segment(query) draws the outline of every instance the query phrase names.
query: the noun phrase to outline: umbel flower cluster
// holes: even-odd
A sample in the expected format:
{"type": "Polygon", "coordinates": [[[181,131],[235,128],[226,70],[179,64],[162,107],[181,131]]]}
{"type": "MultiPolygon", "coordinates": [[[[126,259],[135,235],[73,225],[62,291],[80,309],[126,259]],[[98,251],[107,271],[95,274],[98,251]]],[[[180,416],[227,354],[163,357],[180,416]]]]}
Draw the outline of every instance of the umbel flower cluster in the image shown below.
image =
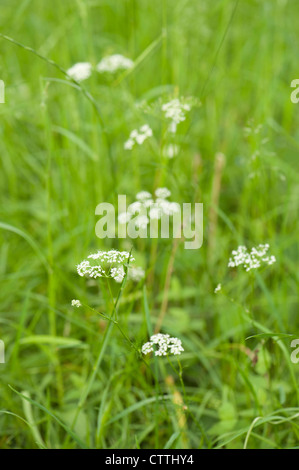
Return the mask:
{"type": "MultiPolygon", "coordinates": [[[[178,124],[186,119],[186,115],[190,111],[192,107],[198,104],[194,97],[187,98],[175,98],[168,102],[158,104],[158,109],[156,110],[150,106],[148,106],[144,103],[139,104],[139,106],[144,112],[152,114],[160,118],[161,110],[164,116],[164,117],[169,123],[168,129],[172,134],[176,133],[178,124]]],[[[153,136],[153,130],[146,124],[138,129],[132,130],[129,137],[124,144],[124,150],[131,150],[136,144],[141,145],[149,137],[153,136]]],[[[180,148],[175,144],[169,144],[163,148],[162,152],[165,157],[172,158],[178,154],[180,148]]]]}
{"type": "Polygon", "coordinates": [[[67,71],[68,76],[79,82],[80,82],[87,79],[91,76],[92,70],[92,64],[88,62],[79,62],[75,64],[70,68],[67,71]]]}
{"type": "Polygon", "coordinates": [[[153,135],[152,129],[150,128],[148,124],[146,124],[137,129],[139,130],[135,129],[130,133],[129,139],[124,143],[124,149],[127,150],[132,150],[132,149],[136,144],[141,145],[142,145],[145,140],[153,135]]]}
{"type": "Polygon", "coordinates": [[[154,352],[156,356],[179,355],[185,350],[182,346],[181,340],[175,337],[170,337],[170,334],[165,334],[157,333],[159,334],[152,335],[149,342],[147,342],[143,345],[141,350],[143,354],[148,354],[154,352]]]}
{"type": "MultiPolygon", "coordinates": [[[[130,280],[137,283],[141,281],[145,276],[145,272],[143,268],[139,267],[129,266],[127,272],[127,280],[130,280]]],[[[120,274],[116,277],[114,277],[114,279],[117,283],[121,283],[123,279],[125,273],[123,268],[120,268],[119,272],[120,274]]]]}
{"type": "Polygon", "coordinates": [[[145,272],[143,268],[138,266],[137,267],[131,266],[129,266],[127,275],[127,279],[136,282],[140,282],[145,276],[145,272]]]}
{"type": "MultiPolygon", "coordinates": [[[[115,73],[120,70],[126,70],[131,68],[134,66],[134,62],[120,54],[116,54],[109,56],[105,57],[96,65],[95,70],[100,73],[115,73]]],[[[92,63],[87,62],[79,62],[70,67],[67,71],[67,75],[77,81],[80,82],[87,79],[91,76],[93,69],[92,63]]]]}
{"type": "Polygon", "coordinates": [[[232,256],[229,260],[228,267],[236,267],[242,265],[247,272],[253,269],[256,269],[260,267],[264,264],[269,265],[275,264],[276,260],[275,256],[271,255],[271,256],[267,255],[269,248],[269,244],[260,244],[257,248],[253,247],[250,253],[245,246],[239,246],[237,250],[232,251],[232,256]]]}
{"type": "Polygon", "coordinates": [[[217,293],[221,291],[222,287],[220,283],[219,283],[214,290],[214,293],[217,293]]]}
{"type": "Polygon", "coordinates": [[[125,275],[124,265],[135,260],[131,254],[125,251],[111,250],[109,251],[99,251],[96,253],[89,255],[87,260],[83,260],[80,264],[77,265],[77,271],[80,276],[87,276],[91,278],[105,277],[114,279],[117,282],[122,282],[125,275]],[[93,262],[97,262],[97,264],[93,264],[93,262]]]}
{"type": "Polygon", "coordinates": [[[180,206],[178,203],[169,201],[168,198],[172,193],[166,188],[157,188],[153,197],[151,193],[144,191],[139,192],[136,196],[136,201],[129,205],[126,212],[119,213],[118,219],[120,223],[128,223],[134,216],[134,222],[136,227],[146,228],[151,219],[161,219],[162,215],[172,216],[176,213],[180,212],[180,206]]]}
{"type": "Polygon", "coordinates": [[[191,110],[191,105],[177,98],[175,98],[169,102],[162,105],[162,111],[164,114],[165,118],[170,119],[169,132],[176,133],[178,124],[186,119],[186,113],[191,110]]]}
{"type": "Polygon", "coordinates": [[[100,61],[96,67],[96,70],[101,73],[107,72],[110,73],[114,73],[118,71],[119,70],[127,70],[133,67],[134,66],[134,62],[132,60],[125,57],[120,54],[113,54],[113,55],[105,57],[100,61]]]}

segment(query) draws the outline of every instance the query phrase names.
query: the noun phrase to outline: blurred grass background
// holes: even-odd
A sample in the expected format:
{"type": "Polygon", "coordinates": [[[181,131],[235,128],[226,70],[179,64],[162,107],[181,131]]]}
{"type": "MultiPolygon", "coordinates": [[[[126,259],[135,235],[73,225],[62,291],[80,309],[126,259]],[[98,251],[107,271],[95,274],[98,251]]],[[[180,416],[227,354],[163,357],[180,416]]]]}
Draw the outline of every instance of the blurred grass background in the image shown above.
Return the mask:
{"type": "Polygon", "coordinates": [[[95,73],[81,85],[92,95],[100,111],[100,118],[91,102],[52,65],[16,44],[1,37],[0,77],[5,83],[5,104],[1,104],[0,147],[1,158],[0,257],[1,291],[0,338],[5,342],[6,363],[0,365],[0,448],[50,447],[155,448],[242,447],[251,424],[258,415],[264,417],[251,429],[248,447],[290,448],[298,446],[298,366],[290,362],[290,338],[264,337],[245,338],[259,334],[298,334],[298,108],[290,101],[290,82],[297,77],[298,23],[296,2],[291,0],[237,1],[153,0],[81,0],[73,1],[1,0],[1,33],[28,47],[66,70],[78,61],[89,61],[95,66],[105,54],[120,53],[138,62],[130,73],[111,77],[95,73]],[[70,431],[79,401],[100,350],[106,326],[92,310],[70,308],[73,297],[107,312],[111,306],[103,286],[91,284],[77,276],[75,266],[93,250],[113,248],[130,249],[131,241],[98,240],[95,235],[95,207],[102,201],[115,203],[116,194],[126,194],[131,202],[139,190],[153,191],[157,179],[171,190],[174,202],[204,202],[204,245],[199,251],[185,250],[182,243],[176,251],[172,273],[170,262],[174,249],[173,240],[159,240],[155,251],[150,240],[132,242],[138,263],[150,271],[145,288],[128,284],[120,305],[120,318],[131,339],[140,346],[147,338],[146,303],[154,326],[164,297],[168,300],[162,331],[181,338],[186,351],[181,358],[187,396],[194,418],[182,419],[182,389],[167,361],[162,360],[159,367],[159,392],[168,396],[163,404],[156,400],[157,389],[142,363],[116,330],[111,335],[95,379],[75,423],[75,437],[70,431]],[[181,147],[178,156],[166,162],[161,156],[161,137],[166,125],[159,116],[148,114],[137,104],[168,100],[175,96],[193,96],[201,102],[179,126],[175,141],[181,147]],[[254,277],[255,290],[248,274],[228,271],[227,264],[231,251],[242,243],[250,247],[269,242],[278,263],[254,277]],[[131,152],[124,152],[123,145],[131,130],[147,122],[152,126],[156,139],[131,152]],[[214,288],[221,281],[225,295],[214,295],[214,288]],[[172,275],[169,290],[164,287],[169,271],[172,275]],[[9,388],[31,397],[31,403],[9,388]],[[226,156],[222,170],[221,161],[220,152],[226,156]],[[214,190],[220,180],[220,193],[214,190]]]}

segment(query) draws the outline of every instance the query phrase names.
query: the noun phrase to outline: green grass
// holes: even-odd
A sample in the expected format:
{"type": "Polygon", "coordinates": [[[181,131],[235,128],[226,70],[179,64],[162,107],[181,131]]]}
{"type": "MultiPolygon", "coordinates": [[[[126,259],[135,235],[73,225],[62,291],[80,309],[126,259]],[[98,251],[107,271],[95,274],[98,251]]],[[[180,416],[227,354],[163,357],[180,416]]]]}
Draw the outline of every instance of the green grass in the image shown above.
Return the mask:
{"type": "Polygon", "coordinates": [[[5,104],[0,104],[1,203],[0,214],[0,339],[5,342],[6,363],[0,365],[0,448],[234,448],[298,448],[299,426],[299,364],[291,363],[291,339],[298,336],[298,310],[299,108],[290,101],[290,82],[297,77],[297,2],[290,0],[207,1],[185,0],[81,0],[73,1],[3,0],[1,7],[1,52],[0,77],[5,83],[5,104]],[[115,203],[118,194],[125,194],[131,202],[139,190],[153,191],[158,184],[170,188],[173,202],[204,203],[204,243],[200,250],[188,250],[171,240],[101,240],[95,236],[95,208],[101,201],[115,203]],[[132,249],[138,264],[148,271],[146,280],[138,285],[127,281],[117,303],[117,324],[106,320],[96,312],[110,316],[120,286],[111,283],[113,302],[105,282],[91,283],[77,275],[75,265],[96,249],[132,249]],[[160,154],[167,125],[157,106],[175,96],[193,96],[199,103],[179,126],[173,141],[181,147],[178,155],[167,162],[160,154]],[[80,85],[70,82],[63,72],[78,61],[89,61],[95,66],[104,55],[118,52],[136,61],[133,70],[111,77],[95,73],[80,85]],[[230,252],[242,243],[250,247],[267,242],[277,263],[253,274],[227,268],[230,252]],[[141,357],[138,351],[154,329],[164,308],[162,332],[181,338],[185,351],[179,359],[141,357]],[[155,137],[129,153],[122,148],[131,131],[146,123],[152,127],[155,137]],[[223,171],[217,170],[217,153],[226,155],[223,171]],[[71,308],[73,298],[91,307],[71,308]],[[222,283],[222,293],[213,294],[218,283],[222,283]],[[151,113],[136,104],[150,105],[151,113]]]}

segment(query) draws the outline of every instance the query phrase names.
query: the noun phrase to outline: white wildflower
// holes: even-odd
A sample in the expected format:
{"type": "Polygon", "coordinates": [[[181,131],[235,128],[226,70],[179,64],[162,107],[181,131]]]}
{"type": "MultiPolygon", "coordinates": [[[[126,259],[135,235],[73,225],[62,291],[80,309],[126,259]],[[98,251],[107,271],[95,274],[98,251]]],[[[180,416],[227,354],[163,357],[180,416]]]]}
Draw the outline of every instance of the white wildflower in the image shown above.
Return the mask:
{"type": "Polygon", "coordinates": [[[124,149],[127,150],[132,150],[132,149],[135,144],[134,140],[131,138],[129,138],[124,144],[124,149]]]}
{"type": "Polygon", "coordinates": [[[150,199],[145,200],[144,199],[143,204],[145,208],[149,208],[153,206],[154,202],[152,198],[150,199]]]}
{"type": "Polygon", "coordinates": [[[125,273],[123,266],[129,262],[134,261],[134,258],[126,251],[111,250],[109,251],[99,251],[88,256],[88,260],[83,260],[77,267],[77,271],[80,276],[87,276],[95,279],[99,277],[113,278],[116,282],[120,282],[123,280],[125,273]],[[98,262],[100,264],[94,265],[90,263],[89,259],[91,259],[98,262]]]}
{"type": "Polygon", "coordinates": [[[145,140],[153,135],[152,129],[148,126],[150,125],[145,124],[138,129],[139,130],[135,129],[130,133],[129,139],[124,143],[124,149],[127,150],[131,150],[134,146],[135,144],[142,145],[145,140]]]}
{"type": "Polygon", "coordinates": [[[132,214],[128,212],[123,212],[118,215],[118,220],[120,224],[125,224],[129,222],[132,216],[132,214]]]}
{"type": "Polygon", "coordinates": [[[162,199],[157,199],[156,202],[158,205],[163,214],[168,215],[174,215],[174,213],[179,213],[180,211],[180,206],[178,203],[174,202],[170,202],[166,200],[162,199]]]}
{"type": "Polygon", "coordinates": [[[142,133],[147,137],[151,137],[153,134],[152,130],[148,124],[144,124],[146,125],[141,126],[140,131],[142,133]]]}
{"type": "Polygon", "coordinates": [[[219,283],[216,287],[214,291],[214,293],[219,293],[217,292],[221,291],[222,287],[223,286],[219,283]]]}
{"type": "Polygon", "coordinates": [[[158,188],[155,190],[155,194],[157,198],[162,199],[168,198],[171,194],[171,192],[166,188],[158,188]]]}
{"type": "Polygon", "coordinates": [[[139,228],[146,228],[149,222],[149,218],[145,215],[140,215],[136,217],[134,221],[135,222],[135,226],[139,228]]]}
{"type": "Polygon", "coordinates": [[[147,138],[146,134],[138,134],[136,137],[136,142],[138,145],[142,145],[143,143],[147,138]]]}
{"type": "MultiPolygon", "coordinates": [[[[137,267],[129,266],[128,270],[127,277],[128,280],[132,280],[134,282],[138,282],[142,280],[145,276],[145,272],[142,267],[137,267]]],[[[118,270],[120,271],[118,272],[113,272],[115,281],[119,283],[123,281],[124,273],[123,268],[118,270]]]]}
{"type": "Polygon", "coordinates": [[[92,72],[92,65],[88,62],[81,62],[77,63],[67,70],[67,72],[68,76],[79,82],[89,78],[92,72]]]}
{"type": "Polygon", "coordinates": [[[145,278],[145,272],[143,268],[139,267],[132,267],[130,266],[128,270],[128,279],[134,281],[134,282],[138,282],[145,278]]]}
{"type": "Polygon", "coordinates": [[[152,198],[151,193],[150,193],[147,191],[139,191],[141,192],[137,193],[136,198],[137,200],[144,201],[152,198]]]}
{"type": "Polygon", "coordinates": [[[162,214],[161,208],[156,205],[158,204],[154,204],[153,207],[150,208],[149,215],[150,219],[160,219],[162,214]]]}
{"type": "Polygon", "coordinates": [[[145,343],[142,347],[142,353],[145,354],[150,354],[148,353],[153,352],[153,343],[149,342],[145,343]]]}
{"type": "Polygon", "coordinates": [[[164,114],[165,118],[169,119],[171,120],[169,128],[169,132],[175,133],[177,129],[178,124],[186,119],[186,113],[190,111],[192,107],[188,103],[184,103],[184,102],[176,98],[167,103],[162,105],[162,110],[164,114]]]}
{"type": "Polygon", "coordinates": [[[275,263],[276,261],[276,257],[273,255],[272,254],[267,262],[268,262],[268,265],[271,265],[275,263]]]}
{"type": "Polygon", "coordinates": [[[275,256],[271,255],[271,256],[266,255],[269,249],[269,244],[261,244],[256,248],[252,248],[251,253],[248,252],[247,247],[243,246],[239,246],[237,250],[232,251],[232,256],[229,260],[228,267],[236,267],[240,265],[244,267],[247,272],[253,269],[258,269],[263,264],[270,265],[275,264],[276,260],[275,256]]]}
{"type": "Polygon", "coordinates": [[[134,62],[131,59],[127,58],[120,54],[115,54],[105,57],[97,64],[96,69],[99,73],[104,73],[106,72],[110,73],[114,73],[118,71],[119,70],[126,70],[131,68],[134,66],[134,62]]]}
{"type": "Polygon", "coordinates": [[[185,350],[182,346],[181,340],[175,337],[169,337],[171,335],[158,333],[150,337],[150,341],[143,345],[141,350],[143,354],[147,354],[154,351],[156,356],[179,355],[185,350]],[[154,345],[156,346],[154,349],[154,345]]]}
{"type": "Polygon", "coordinates": [[[78,308],[82,306],[81,302],[79,301],[81,300],[74,299],[71,301],[71,305],[78,308]]]}
{"type": "Polygon", "coordinates": [[[121,267],[117,267],[111,268],[110,273],[109,273],[112,278],[117,282],[119,283],[122,282],[123,279],[125,275],[125,272],[123,266],[119,266],[121,267]]]}
{"type": "Polygon", "coordinates": [[[129,214],[133,215],[134,214],[137,212],[140,213],[142,211],[143,205],[141,201],[135,201],[135,202],[129,205],[127,210],[129,214]]]}
{"type": "Polygon", "coordinates": [[[164,188],[157,188],[155,192],[155,198],[147,191],[140,191],[136,196],[136,200],[128,206],[127,211],[119,214],[118,219],[120,223],[124,224],[129,222],[137,212],[138,216],[134,220],[136,227],[145,228],[149,223],[151,219],[161,219],[163,215],[172,216],[177,213],[180,213],[181,209],[178,203],[169,201],[167,198],[172,194],[167,188],[163,187],[164,188]]]}

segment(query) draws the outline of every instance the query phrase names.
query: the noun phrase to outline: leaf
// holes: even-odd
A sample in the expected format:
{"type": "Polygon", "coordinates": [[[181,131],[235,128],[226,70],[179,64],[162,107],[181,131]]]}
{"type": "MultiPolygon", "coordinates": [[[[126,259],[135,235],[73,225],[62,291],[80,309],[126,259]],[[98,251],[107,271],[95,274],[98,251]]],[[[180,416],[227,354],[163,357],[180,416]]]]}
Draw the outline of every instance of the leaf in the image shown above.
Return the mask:
{"type": "Polygon", "coordinates": [[[47,261],[38,245],[32,237],[22,230],[18,228],[0,221],[0,228],[10,231],[20,236],[25,239],[32,248],[36,253],[41,262],[49,273],[51,270],[50,266],[47,261]]]}
{"type": "MultiPolygon", "coordinates": [[[[29,401],[24,398],[22,400],[23,408],[23,410],[34,439],[37,444],[40,448],[44,448],[47,446],[46,445],[42,438],[37,425],[36,424],[33,416],[31,404],[29,401]]],[[[27,391],[23,391],[23,393],[24,397],[30,398],[30,396],[28,392],[27,391]]]]}
{"type": "Polygon", "coordinates": [[[46,413],[51,417],[68,433],[81,448],[86,449],[88,448],[83,441],[79,438],[75,432],[71,430],[68,426],[55,415],[50,411],[42,405],[38,403],[38,402],[19,392],[12,387],[12,386],[8,385],[10,389],[23,399],[27,400],[29,402],[33,405],[37,406],[40,409],[46,413]]]}
{"type": "Polygon", "coordinates": [[[71,141],[81,149],[83,153],[90,157],[93,161],[97,161],[98,159],[98,155],[79,137],[76,134],[69,130],[58,126],[53,126],[53,131],[58,133],[62,135],[71,141]]]}
{"type": "Polygon", "coordinates": [[[260,334],[252,335],[246,338],[245,340],[252,339],[250,338],[264,339],[273,338],[274,340],[278,340],[284,338],[296,337],[297,336],[293,334],[275,333],[264,333],[260,334]]]}
{"type": "Polygon", "coordinates": [[[47,335],[36,335],[32,336],[29,336],[21,339],[20,342],[22,344],[47,344],[60,346],[67,347],[77,347],[86,348],[87,346],[81,341],[76,339],[70,338],[62,337],[47,335]]]}
{"type": "MultiPolygon", "coordinates": [[[[148,404],[153,403],[156,401],[156,397],[151,397],[138,402],[133,405],[132,405],[116,415],[107,422],[106,425],[108,425],[114,422],[119,420],[125,416],[148,404]]],[[[166,395],[164,396],[159,396],[157,400],[162,401],[168,399],[172,399],[172,395],[166,395]]]]}

